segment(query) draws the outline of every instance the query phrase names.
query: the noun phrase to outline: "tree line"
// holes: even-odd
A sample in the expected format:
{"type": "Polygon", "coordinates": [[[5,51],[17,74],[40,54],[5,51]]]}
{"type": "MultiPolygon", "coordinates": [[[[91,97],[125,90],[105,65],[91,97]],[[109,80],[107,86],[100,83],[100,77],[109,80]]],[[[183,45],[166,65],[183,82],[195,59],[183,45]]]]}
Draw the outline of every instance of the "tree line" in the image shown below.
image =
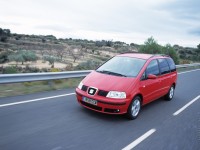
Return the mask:
{"type": "Polygon", "coordinates": [[[147,39],[141,47],[140,46],[139,52],[143,53],[152,54],[165,54],[170,56],[174,60],[175,64],[179,64],[179,57],[177,53],[174,49],[170,44],[167,44],[164,46],[159,45],[156,40],[152,37],[151,37],[147,39]]]}
{"type": "Polygon", "coordinates": [[[2,42],[6,42],[8,38],[11,34],[10,30],[8,29],[4,29],[0,28],[0,41],[2,42]]]}

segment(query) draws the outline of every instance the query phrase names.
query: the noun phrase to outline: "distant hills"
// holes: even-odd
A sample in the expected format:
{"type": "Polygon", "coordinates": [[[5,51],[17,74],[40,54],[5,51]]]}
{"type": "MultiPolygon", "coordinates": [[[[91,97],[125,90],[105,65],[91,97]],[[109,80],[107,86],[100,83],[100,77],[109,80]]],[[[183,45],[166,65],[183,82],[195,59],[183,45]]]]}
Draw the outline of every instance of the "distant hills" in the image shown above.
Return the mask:
{"type": "MultiPolygon", "coordinates": [[[[79,66],[78,70],[81,69],[80,65],[92,60],[97,65],[108,59],[113,56],[120,53],[131,52],[139,52],[141,45],[133,43],[129,44],[119,41],[108,41],[106,40],[96,41],[84,39],[74,39],[70,38],[62,39],[63,38],[58,39],[52,35],[30,35],[11,33],[10,29],[4,29],[0,28],[0,63],[4,64],[9,60],[2,54],[8,51],[10,52],[14,52],[19,50],[34,51],[38,57],[39,60],[42,60],[43,56],[51,56],[59,58],[59,62],[66,64],[66,69],[68,65],[75,67],[79,66]]],[[[182,60],[193,61],[200,61],[199,49],[196,48],[184,47],[177,45],[172,46],[182,60]]],[[[88,68],[91,69],[93,68],[88,68]]]]}

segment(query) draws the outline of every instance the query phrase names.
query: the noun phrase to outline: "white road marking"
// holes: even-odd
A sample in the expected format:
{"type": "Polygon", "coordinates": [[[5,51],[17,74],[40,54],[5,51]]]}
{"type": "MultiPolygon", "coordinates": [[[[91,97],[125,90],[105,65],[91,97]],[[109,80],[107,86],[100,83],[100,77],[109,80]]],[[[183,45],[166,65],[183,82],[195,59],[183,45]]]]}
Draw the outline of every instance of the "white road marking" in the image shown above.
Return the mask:
{"type": "Polygon", "coordinates": [[[182,74],[192,72],[200,70],[200,69],[194,69],[196,70],[192,70],[183,72],[178,73],[178,74],[182,74]]]}
{"type": "Polygon", "coordinates": [[[64,149],[60,146],[56,147],[51,150],[60,150],[64,149]]]}
{"type": "Polygon", "coordinates": [[[59,95],[48,97],[41,98],[29,100],[17,102],[9,103],[5,104],[1,104],[0,107],[0,108],[3,107],[15,105],[27,103],[39,101],[47,100],[48,99],[52,99],[56,98],[61,97],[72,95],[76,94],[74,93],[69,93],[67,94],[59,95]]]}
{"type": "Polygon", "coordinates": [[[5,90],[5,92],[10,92],[14,90],[12,90],[5,90]]]}
{"type": "Polygon", "coordinates": [[[200,98],[200,95],[198,96],[189,102],[181,108],[174,113],[173,112],[173,116],[175,116],[179,114],[192,104],[200,98]]]}
{"type": "Polygon", "coordinates": [[[156,131],[156,129],[152,129],[148,131],[137,139],[121,150],[131,150],[132,149],[147,138],[151,135],[156,131]]]}

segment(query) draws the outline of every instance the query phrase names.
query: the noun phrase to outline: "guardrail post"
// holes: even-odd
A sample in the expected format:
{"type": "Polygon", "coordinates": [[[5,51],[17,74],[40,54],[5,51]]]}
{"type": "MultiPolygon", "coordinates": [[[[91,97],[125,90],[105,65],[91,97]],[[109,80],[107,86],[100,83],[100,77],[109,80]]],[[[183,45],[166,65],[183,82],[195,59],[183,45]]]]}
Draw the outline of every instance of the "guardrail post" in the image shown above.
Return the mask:
{"type": "Polygon", "coordinates": [[[54,87],[54,83],[53,80],[48,80],[48,84],[50,88],[53,88],[54,87]]]}

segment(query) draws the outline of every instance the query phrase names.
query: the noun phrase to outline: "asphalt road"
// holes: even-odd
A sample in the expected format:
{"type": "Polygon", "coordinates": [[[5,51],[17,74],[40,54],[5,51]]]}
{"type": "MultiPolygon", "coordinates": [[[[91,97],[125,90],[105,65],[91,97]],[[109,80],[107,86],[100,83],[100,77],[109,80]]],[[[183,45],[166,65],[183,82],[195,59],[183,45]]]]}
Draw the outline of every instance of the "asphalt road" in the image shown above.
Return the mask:
{"type": "Polygon", "coordinates": [[[72,150],[108,150],[129,149],[128,145],[131,143],[136,146],[132,149],[145,150],[200,150],[200,70],[196,71],[179,74],[177,88],[176,86],[175,96],[173,100],[169,102],[160,99],[144,106],[141,113],[137,119],[132,121],[126,119],[123,115],[119,116],[115,115],[107,115],[94,112],[81,107],[77,102],[74,94],[70,95],[62,95],[69,93],[74,93],[74,89],[46,92],[34,94],[12,97],[0,98],[0,150],[72,150]],[[195,98],[197,97],[196,101],[183,110],[177,115],[172,115],[178,110],[195,98]],[[154,132],[147,137],[145,133],[153,129],[154,132]],[[3,105],[5,104],[12,104],[10,105],[3,105]]]}

